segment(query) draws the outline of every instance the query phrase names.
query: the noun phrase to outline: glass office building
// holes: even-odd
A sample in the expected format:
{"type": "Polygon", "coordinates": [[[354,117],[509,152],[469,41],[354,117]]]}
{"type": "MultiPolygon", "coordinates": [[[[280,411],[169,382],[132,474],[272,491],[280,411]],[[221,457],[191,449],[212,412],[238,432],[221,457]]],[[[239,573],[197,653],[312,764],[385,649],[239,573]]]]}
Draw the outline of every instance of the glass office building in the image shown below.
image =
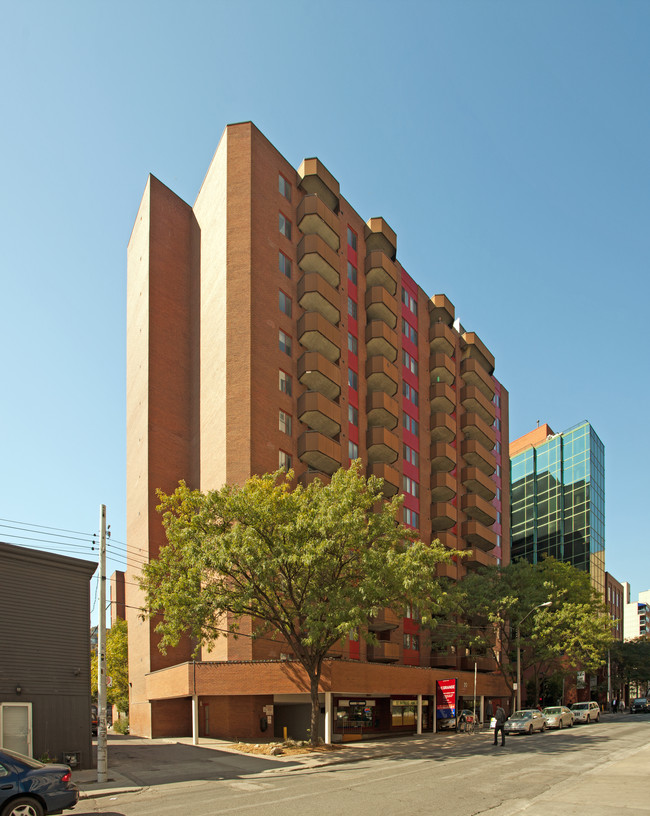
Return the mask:
{"type": "Polygon", "coordinates": [[[554,434],[548,426],[543,426],[511,444],[511,559],[523,558],[535,564],[547,554],[589,573],[594,586],[604,595],[605,560],[604,445],[591,425],[585,421],[560,434],[554,434]]]}

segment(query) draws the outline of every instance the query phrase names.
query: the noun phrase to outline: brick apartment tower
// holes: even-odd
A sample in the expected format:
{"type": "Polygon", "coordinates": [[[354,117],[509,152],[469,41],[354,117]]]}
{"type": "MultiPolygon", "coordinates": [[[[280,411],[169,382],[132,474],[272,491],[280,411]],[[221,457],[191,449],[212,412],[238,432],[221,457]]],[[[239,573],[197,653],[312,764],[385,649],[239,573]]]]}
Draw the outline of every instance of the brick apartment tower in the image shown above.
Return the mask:
{"type": "MultiPolygon", "coordinates": [[[[423,541],[438,537],[452,550],[472,550],[472,556],[443,570],[453,580],[479,565],[509,560],[508,393],[493,376],[494,358],[475,333],[464,331],[445,295],[428,296],[396,261],[396,235],[381,217],[364,221],[340,194],[339,184],[318,159],[305,159],[296,171],[251,122],[227,126],[193,208],[150,175],[128,247],[127,370],[128,575],[126,580],[131,689],[131,733],[153,736],[187,733],[190,712],[187,685],[177,685],[181,665],[192,666],[194,680],[210,664],[221,665],[221,685],[204,692],[222,722],[230,716],[243,682],[259,693],[236,703],[254,723],[262,701],[273,702],[274,679],[259,679],[260,668],[281,660],[281,643],[223,638],[202,663],[191,664],[191,646],[184,642],[164,656],[159,653],[152,624],[138,620],[137,569],[165,543],[155,490],[173,491],[180,478],[205,491],[288,465],[303,484],[317,476],[324,479],[359,455],[371,473],[384,478],[386,493],[405,492],[404,522],[419,529],[423,541]],[[224,680],[224,661],[243,661],[231,686],[224,680]]],[[[376,620],[379,647],[352,640],[344,645],[337,672],[363,663],[366,691],[374,693],[382,682],[402,696],[415,688],[405,670],[399,683],[385,680],[388,666],[418,667],[417,683],[423,683],[421,668],[444,667],[446,675],[474,667],[468,656],[436,652],[420,633],[417,619],[397,619],[387,611],[376,620]]],[[[483,658],[479,669],[494,668],[483,658]]]]}

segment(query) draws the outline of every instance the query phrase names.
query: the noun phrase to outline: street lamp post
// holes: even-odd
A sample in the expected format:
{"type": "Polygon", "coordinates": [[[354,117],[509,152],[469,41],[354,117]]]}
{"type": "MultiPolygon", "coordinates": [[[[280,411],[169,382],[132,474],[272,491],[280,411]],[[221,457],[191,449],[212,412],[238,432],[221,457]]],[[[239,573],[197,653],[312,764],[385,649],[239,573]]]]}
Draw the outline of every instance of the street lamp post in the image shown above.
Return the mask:
{"type": "Polygon", "coordinates": [[[547,601],[532,608],[517,624],[516,641],[517,667],[517,710],[521,710],[521,676],[520,653],[520,629],[521,625],[526,619],[531,614],[538,609],[551,606],[553,602],[547,601]]]}

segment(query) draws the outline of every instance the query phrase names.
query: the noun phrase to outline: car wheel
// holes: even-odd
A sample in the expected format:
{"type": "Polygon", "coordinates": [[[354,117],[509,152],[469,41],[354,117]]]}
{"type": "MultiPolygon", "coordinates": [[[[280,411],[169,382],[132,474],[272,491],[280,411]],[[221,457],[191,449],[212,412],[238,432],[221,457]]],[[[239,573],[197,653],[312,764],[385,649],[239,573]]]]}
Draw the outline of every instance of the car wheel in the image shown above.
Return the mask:
{"type": "Polygon", "coordinates": [[[11,801],[2,811],[2,816],[44,816],[44,810],[39,801],[30,797],[20,797],[11,801]]]}
{"type": "Polygon", "coordinates": [[[546,724],[545,721],[542,725],[541,730],[542,733],[544,733],[546,729],[546,724]]]}
{"type": "Polygon", "coordinates": [[[533,725],[531,724],[528,729],[527,733],[530,735],[533,733],[533,725]]]}
{"type": "Polygon", "coordinates": [[[587,715],[586,722],[586,724],[590,724],[591,720],[590,721],[590,717],[591,716],[587,715]]]}
{"type": "Polygon", "coordinates": [[[595,721],[597,724],[599,721],[599,715],[597,715],[595,721]]]}
{"type": "Polygon", "coordinates": [[[564,726],[563,724],[563,720],[561,719],[560,718],[559,725],[559,730],[562,730],[564,726]]]}

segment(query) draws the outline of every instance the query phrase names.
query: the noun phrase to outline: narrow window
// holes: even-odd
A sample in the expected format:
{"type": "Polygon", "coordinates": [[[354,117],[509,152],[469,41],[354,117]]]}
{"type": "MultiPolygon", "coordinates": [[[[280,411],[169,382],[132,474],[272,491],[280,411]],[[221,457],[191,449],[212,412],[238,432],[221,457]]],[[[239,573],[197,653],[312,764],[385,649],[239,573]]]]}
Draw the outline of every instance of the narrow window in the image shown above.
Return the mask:
{"type": "Polygon", "coordinates": [[[291,186],[285,177],[280,174],[279,177],[279,192],[289,201],[291,201],[291,186]]]}
{"type": "Polygon", "coordinates": [[[283,331],[279,330],[279,349],[289,356],[291,356],[292,352],[292,341],[290,336],[283,331]]]}
{"type": "Polygon", "coordinates": [[[280,211],[279,216],[279,230],[286,238],[291,239],[291,230],[292,224],[280,211]]]}
{"type": "Polygon", "coordinates": [[[292,275],[292,267],[291,260],[283,253],[279,251],[279,269],[286,277],[290,279],[292,275]]]}
{"type": "Polygon", "coordinates": [[[358,340],[355,336],[348,332],[348,350],[352,353],[356,355],[358,354],[358,340]]]}
{"type": "Polygon", "coordinates": [[[292,299],[281,290],[279,290],[279,305],[280,311],[289,317],[291,317],[292,313],[292,299]]]}
{"type": "Polygon", "coordinates": [[[358,445],[350,440],[349,439],[348,446],[348,455],[350,460],[358,459],[358,445]]]}
{"type": "Polygon", "coordinates": [[[349,226],[347,229],[347,237],[348,245],[355,251],[357,251],[357,235],[349,226]]]}
{"type": "Polygon", "coordinates": [[[348,278],[353,284],[357,285],[357,269],[348,260],[347,266],[347,270],[348,278]]]}
{"type": "Polygon", "coordinates": [[[291,434],[292,426],[292,419],[291,415],[281,410],[279,412],[279,430],[289,435],[291,434]]]}
{"type": "Polygon", "coordinates": [[[293,395],[292,394],[292,377],[287,373],[280,369],[279,374],[279,390],[289,396],[293,395]]]}
{"type": "Polygon", "coordinates": [[[348,314],[356,320],[357,318],[357,304],[352,298],[348,297],[348,314]]]}
{"type": "Polygon", "coordinates": [[[291,469],[292,465],[292,459],[291,455],[284,451],[280,450],[279,453],[279,468],[287,471],[291,469]]]}
{"type": "Polygon", "coordinates": [[[348,373],[348,383],[349,387],[355,390],[358,390],[358,376],[356,372],[349,368],[348,373]]]}
{"type": "Polygon", "coordinates": [[[358,409],[352,405],[348,405],[348,420],[351,425],[358,427],[358,409]]]}

